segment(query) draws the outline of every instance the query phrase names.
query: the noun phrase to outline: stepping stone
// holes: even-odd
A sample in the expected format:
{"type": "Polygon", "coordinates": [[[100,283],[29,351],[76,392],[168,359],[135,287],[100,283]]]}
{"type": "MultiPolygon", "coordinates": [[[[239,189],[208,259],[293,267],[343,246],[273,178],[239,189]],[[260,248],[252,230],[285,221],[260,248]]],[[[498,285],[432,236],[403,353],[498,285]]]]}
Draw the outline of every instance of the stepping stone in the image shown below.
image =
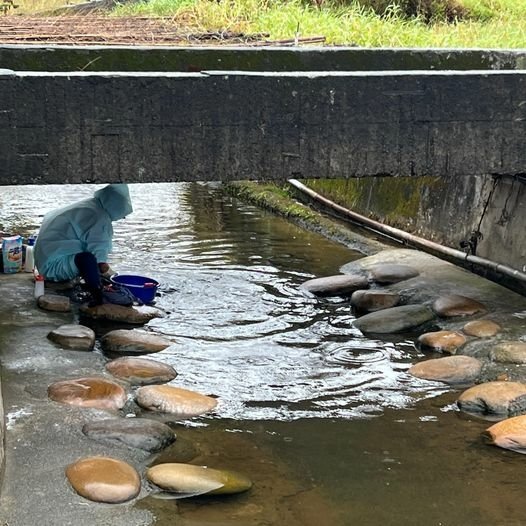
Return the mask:
{"type": "Polygon", "coordinates": [[[425,333],[418,337],[418,343],[420,347],[436,352],[441,352],[449,354],[455,354],[458,348],[465,344],[466,340],[465,336],[457,332],[444,330],[425,333]]]}
{"type": "Polygon", "coordinates": [[[443,382],[449,384],[469,384],[475,382],[479,376],[482,369],[482,363],[478,360],[474,358],[466,356],[452,356],[443,358],[432,359],[420,362],[412,366],[408,371],[409,374],[418,378],[435,381],[443,382]]]}
{"type": "Polygon", "coordinates": [[[351,297],[351,305],[355,307],[358,311],[372,312],[396,306],[400,301],[400,296],[396,293],[372,290],[358,290],[353,293],[351,297]]]}
{"type": "Polygon", "coordinates": [[[48,333],[47,338],[65,348],[68,349],[84,351],[91,351],[94,346],[96,337],[93,330],[85,326],[73,324],[67,324],[59,327],[48,333]]]}
{"type": "Polygon", "coordinates": [[[86,305],[81,305],[79,309],[82,314],[93,319],[104,319],[112,321],[137,325],[143,325],[155,318],[164,316],[161,311],[153,307],[145,306],[138,306],[128,307],[112,304],[104,304],[94,307],[89,307],[86,305]]]}
{"type": "Polygon", "coordinates": [[[88,457],[69,465],[66,469],[66,475],[71,485],[78,494],[92,501],[108,503],[119,503],[127,501],[137,496],[140,490],[140,479],[136,470],[125,462],[107,457],[88,457]]]}
{"type": "Polygon", "coordinates": [[[353,322],[354,326],[365,333],[371,332],[385,334],[403,332],[413,329],[433,319],[434,315],[431,309],[423,305],[404,305],[381,310],[364,315],[353,322]]]}
{"type": "Polygon", "coordinates": [[[373,281],[382,284],[391,284],[410,279],[419,275],[419,272],[414,268],[407,265],[399,264],[382,264],[374,266],[369,269],[369,278],[373,281]]]}
{"type": "Polygon", "coordinates": [[[502,448],[514,451],[519,453],[526,454],[526,415],[506,419],[488,428],[483,434],[484,438],[491,444],[502,448]]]}
{"type": "Polygon", "coordinates": [[[516,382],[496,381],[480,384],[472,387],[463,392],[458,399],[457,403],[460,409],[469,413],[477,413],[502,416],[514,416],[526,412],[526,384],[516,382]]]}
{"type": "Polygon", "coordinates": [[[145,409],[173,414],[181,418],[188,418],[204,414],[211,411],[217,406],[217,399],[188,390],[165,385],[159,386],[150,386],[140,387],[136,393],[136,403],[145,409]]]}
{"type": "Polygon", "coordinates": [[[497,362],[503,363],[526,364],[526,343],[519,341],[509,341],[507,342],[502,342],[496,345],[490,352],[490,359],[497,362]]]}
{"type": "Polygon", "coordinates": [[[501,326],[498,324],[490,320],[475,320],[467,323],[463,328],[463,332],[470,336],[481,337],[490,337],[496,334],[501,331],[501,326]]]}
{"type": "Polygon", "coordinates": [[[214,469],[204,466],[176,463],[169,463],[165,464],[159,464],[148,469],[145,475],[149,481],[168,492],[186,494],[187,496],[209,494],[231,494],[240,493],[249,490],[252,486],[252,482],[243,474],[232,471],[214,469]]]}
{"type": "Polygon", "coordinates": [[[56,382],[52,384],[48,387],[48,395],[51,400],[62,403],[76,406],[115,410],[122,408],[126,401],[126,392],[121,386],[111,381],[98,377],[88,377],[56,382]]]}
{"type": "Polygon", "coordinates": [[[443,317],[449,317],[468,316],[480,313],[484,313],[488,311],[483,304],[471,298],[460,295],[449,295],[440,297],[434,302],[432,308],[437,315],[443,317]]]}
{"type": "Polygon", "coordinates": [[[141,418],[117,418],[86,423],[82,428],[82,432],[90,438],[98,441],[116,445],[122,445],[134,448],[137,448],[151,452],[157,452],[163,449],[172,443],[177,438],[170,427],[163,423],[152,420],[141,418]]]}
{"type": "Polygon", "coordinates": [[[120,329],[109,332],[101,338],[101,346],[104,352],[138,354],[155,353],[163,350],[170,346],[172,342],[160,336],[148,332],[135,330],[120,329]]]}
{"type": "Polygon", "coordinates": [[[54,295],[44,294],[37,299],[37,303],[39,307],[46,311],[59,312],[71,312],[71,303],[69,297],[54,295]]]}
{"type": "Polygon", "coordinates": [[[352,294],[354,291],[368,287],[368,281],[365,276],[349,274],[341,274],[343,275],[338,275],[313,279],[306,281],[300,287],[317,296],[343,296],[352,294]]]}
{"type": "Polygon", "coordinates": [[[118,378],[126,381],[133,385],[145,385],[165,383],[169,382],[177,376],[177,373],[173,367],[167,364],[153,360],[144,358],[126,357],[122,357],[111,361],[106,364],[106,369],[109,373],[118,378]]]}

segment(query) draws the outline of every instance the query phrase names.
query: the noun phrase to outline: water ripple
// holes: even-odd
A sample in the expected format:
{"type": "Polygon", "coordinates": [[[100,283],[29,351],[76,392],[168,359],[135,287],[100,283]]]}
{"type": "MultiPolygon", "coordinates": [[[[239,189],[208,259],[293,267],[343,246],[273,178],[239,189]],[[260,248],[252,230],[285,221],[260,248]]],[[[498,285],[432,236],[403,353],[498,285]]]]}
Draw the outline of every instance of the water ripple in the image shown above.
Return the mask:
{"type": "Polygon", "coordinates": [[[344,345],[339,345],[330,350],[326,355],[326,361],[330,364],[353,365],[358,365],[369,364],[388,360],[388,356],[386,351],[382,349],[377,349],[373,350],[366,348],[361,348],[344,345]]]}
{"type": "MultiPolygon", "coordinates": [[[[161,282],[161,293],[156,304],[169,314],[148,324],[149,329],[169,337],[174,344],[155,357],[173,365],[179,372],[175,385],[218,396],[220,401],[215,416],[240,419],[355,418],[380,414],[386,407],[406,407],[420,398],[436,395],[444,387],[409,377],[407,368],[417,352],[411,342],[369,340],[351,326],[354,318],[347,298],[318,299],[299,288],[308,279],[339,273],[339,267],[360,255],[258,209],[224,196],[210,186],[194,184],[146,184],[130,186],[135,212],[115,225],[114,250],[111,258],[112,266],[122,273],[133,272],[148,275],[161,282]]],[[[64,186],[3,187],[0,197],[0,230],[24,233],[34,230],[47,211],[91,195],[97,186],[64,186]]]]}

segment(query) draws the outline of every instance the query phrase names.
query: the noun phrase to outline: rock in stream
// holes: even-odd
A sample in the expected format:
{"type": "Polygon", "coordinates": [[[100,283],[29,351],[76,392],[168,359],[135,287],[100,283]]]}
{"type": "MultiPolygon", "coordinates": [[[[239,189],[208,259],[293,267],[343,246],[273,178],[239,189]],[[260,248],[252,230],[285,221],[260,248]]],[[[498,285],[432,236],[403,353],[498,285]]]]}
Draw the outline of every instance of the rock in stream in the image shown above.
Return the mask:
{"type": "Polygon", "coordinates": [[[203,414],[211,411],[217,406],[217,399],[185,389],[164,385],[140,387],[136,393],[136,403],[147,410],[158,411],[172,414],[180,418],[189,418],[203,414]]]}
{"type": "Polygon", "coordinates": [[[449,384],[470,384],[476,381],[480,374],[482,369],[482,363],[475,358],[466,356],[450,356],[448,357],[426,360],[413,365],[408,371],[410,375],[423,379],[443,382],[449,384]]]}
{"type": "Polygon", "coordinates": [[[245,476],[239,473],[231,471],[214,469],[203,466],[175,463],[170,463],[166,464],[159,464],[148,469],[146,475],[149,481],[166,491],[177,493],[201,495],[204,494],[231,494],[240,493],[249,490],[252,486],[252,482],[245,476]]]}
{"type": "Polygon", "coordinates": [[[457,403],[460,409],[469,413],[477,413],[485,415],[502,417],[513,416],[526,412],[526,384],[518,382],[500,381],[494,381],[473,386],[462,393],[458,398],[457,403]]]}
{"type": "Polygon", "coordinates": [[[71,324],[67,324],[59,327],[48,333],[47,338],[56,343],[64,348],[68,349],[84,351],[91,351],[95,345],[96,333],[91,329],[82,325],[71,324]]]}
{"type": "Polygon", "coordinates": [[[353,325],[364,333],[382,333],[384,334],[402,332],[410,330],[430,321],[434,318],[433,312],[426,305],[405,305],[382,310],[364,315],[353,322],[353,325]]]}
{"type": "Polygon", "coordinates": [[[470,316],[473,315],[487,312],[487,308],[480,302],[474,299],[462,295],[452,294],[453,295],[440,296],[433,304],[433,310],[438,316],[447,318],[452,317],[470,316]]]}
{"type": "Polygon", "coordinates": [[[141,330],[136,330],[118,329],[106,333],[101,339],[101,347],[106,352],[125,354],[146,354],[159,352],[169,347],[172,343],[171,341],[152,333],[141,330]]]}
{"type": "Polygon", "coordinates": [[[177,373],[173,367],[167,364],[157,361],[145,358],[133,357],[122,357],[111,361],[106,364],[106,370],[115,377],[128,382],[132,385],[145,385],[166,383],[176,378],[177,373]]]}
{"type": "Polygon", "coordinates": [[[125,405],[126,399],[126,392],[120,385],[100,377],[87,377],[55,382],[48,387],[48,395],[51,400],[62,403],[76,406],[115,410],[120,409],[125,405]]]}
{"type": "Polygon", "coordinates": [[[82,432],[87,436],[92,439],[102,442],[136,448],[151,452],[157,452],[163,449],[172,443],[177,437],[170,427],[163,423],[148,419],[142,418],[118,418],[112,419],[100,420],[86,423],[82,428],[82,432]]]}
{"type": "Polygon", "coordinates": [[[317,296],[342,296],[351,295],[354,291],[368,287],[368,281],[366,277],[361,275],[344,274],[338,275],[312,279],[305,282],[300,287],[317,296]]]}
{"type": "Polygon", "coordinates": [[[66,475],[70,483],[77,493],[90,500],[98,502],[111,503],[119,503],[127,501],[137,496],[140,490],[140,479],[136,470],[128,464],[122,461],[107,457],[88,457],[69,465],[66,469],[66,475]]]}
{"type": "Polygon", "coordinates": [[[491,444],[502,448],[514,451],[519,453],[526,454],[526,415],[506,419],[488,428],[483,434],[484,438],[491,444]]]}
{"type": "Polygon", "coordinates": [[[459,348],[466,343],[466,337],[460,333],[453,331],[443,330],[441,331],[437,331],[425,333],[418,337],[418,343],[421,348],[430,350],[436,352],[440,352],[450,354],[455,354],[458,348],[459,348]]]}

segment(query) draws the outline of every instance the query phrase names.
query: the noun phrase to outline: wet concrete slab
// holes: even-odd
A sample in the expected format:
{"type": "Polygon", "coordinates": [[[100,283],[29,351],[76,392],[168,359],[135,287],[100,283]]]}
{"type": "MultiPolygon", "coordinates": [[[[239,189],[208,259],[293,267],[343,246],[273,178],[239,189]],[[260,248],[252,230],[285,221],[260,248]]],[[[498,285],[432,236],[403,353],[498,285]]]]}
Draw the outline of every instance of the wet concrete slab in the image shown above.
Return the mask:
{"type": "Polygon", "coordinates": [[[102,445],[85,437],[81,431],[83,424],[94,419],[109,416],[113,412],[71,407],[50,401],[47,395],[47,386],[56,380],[96,374],[104,377],[103,358],[99,352],[83,352],[63,349],[46,338],[49,331],[62,324],[75,322],[75,313],[61,314],[41,311],[36,305],[31,275],[0,275],[0,287],[2,298],[0,306],[0,356],[2,367],[2,387],[6,423],[5,436],[5,468],[0,499],[0,523],[12,526],[27,526],[38,523],[43,526],[108,524],[115,525],[148,525],[153,523],[153,515],[146,510],[135,509],[133,502],[116,506],[90,503],[75,493],[65,478],[64,471],[67,465],[85,456],[94,455],[109,455],[132,463],[141,470],[148,461],[149,455],[144,452],[102,445]]]}

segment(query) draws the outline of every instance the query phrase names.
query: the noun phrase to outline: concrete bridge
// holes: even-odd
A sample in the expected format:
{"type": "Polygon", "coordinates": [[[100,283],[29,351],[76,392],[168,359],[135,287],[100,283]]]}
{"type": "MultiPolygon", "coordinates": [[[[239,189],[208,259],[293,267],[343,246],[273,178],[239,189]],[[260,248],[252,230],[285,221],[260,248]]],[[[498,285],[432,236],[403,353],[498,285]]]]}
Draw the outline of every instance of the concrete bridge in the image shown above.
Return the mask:
{"type": "Polygon", "coordinates": [[[264,179],[381,176],[426,176],[513,175],[526,173],[526,51],[374,50],[348,48],[299,49],[281,48],[166,48],[1,46],[0,51],[0,142],[0,184],[23,184],[264,179]]]}

